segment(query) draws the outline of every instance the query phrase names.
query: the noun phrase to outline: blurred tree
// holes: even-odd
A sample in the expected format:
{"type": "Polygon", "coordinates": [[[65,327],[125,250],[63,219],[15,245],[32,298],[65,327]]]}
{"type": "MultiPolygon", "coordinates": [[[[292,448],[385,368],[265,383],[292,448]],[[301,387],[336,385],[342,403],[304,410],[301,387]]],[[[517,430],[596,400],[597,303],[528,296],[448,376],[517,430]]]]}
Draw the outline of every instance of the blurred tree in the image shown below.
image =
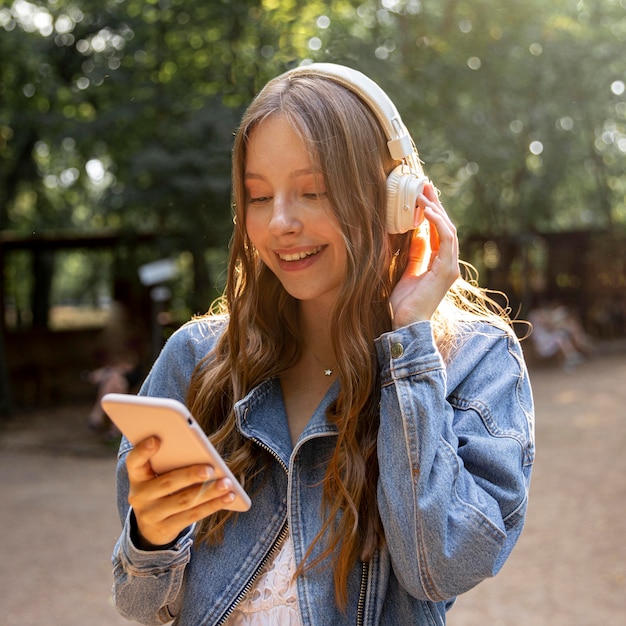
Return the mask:
{"type": "Polygon", "coordinates": [[[625,0],[540,1],[512,0],[505,5],[487,0],[427,2],[419,0],[215,0],[203,3],[192,0],[0,0],[0,167],[0,228],[27,233],[54,228],[109,228],[179,234],[179,239],[162,239],[158,253],[166,255],[184,248],[191,252],[195,279],[188,306],[196,312],[207,307],[215,280],[206,261],[206,249],[226,247],[230,229],[229,165],[232,136],[243,108],[267,78],[307,58],[347,63],[369,74],[391,94],[414,136],[428,171],[440,187],[462,234],[508,235],[566,228],[602,228],[626,223],[626,180],[623,175],[626,135],[625,63],[622,50],[626,36],[625,0]]]}
{"type": "Polygon", "coordinates": [[[626,220],[623,171],[626,152],[626,99],[624,95],[626,60],[621,52],[626,38],[626,3],[622,0],[557,1],[547,4],[538,0],[513,0],[504,5],[485,0],[449,0],[437,3],[408,2],[386,2],[388,19],[387,32],[380,40],[376,55],[386,59],[384,75],[378,77],[398,102],[430,172],[451,201],[448,206],[464,231],[497,234],[575,228],[603,228],[626,220]]]}
{"type": "MultiPolygon", "coordinates": [[[[0,230],[26,235],[55,231],[121,230],[125,238],[114,259],[102,253],[62,258],[63,277],[52,266],[61,256],[45,253],[0,255],[12,267],[0,268],[0,295],[12,292],[15,319],[22,319],[19,307],[29,298],[29,315],[36,325],[46,326],[50,293],[96,301],[109,272],[136,276],[139,263],[177,254],[181,266],[194,269],[176,280],[177,295],[189,312],[205,310],[213,297],[230,231],[229,165],[233,134],[244,106],[270,77],[305,60],[342,62],[365,72],[387,89],[413,134],[429,175],[436,181],[468,251],[473,234],[487,240],[471,259],[483,270],[488,286],[504,287],[495,274],[510,279],[513,265],[519,282],[528,284],[533,264],[548,256],[532,233],[578,229],[623,231],[626,225],[626,57],[626,0],[513,0],[498,3],[488,0],[123,0],[0,0],[0,230]],[[134,245],[136,234],[148,232],[160,234],[149,247],[134,245]]],[[[623,259],[616,259],[597,283],[623,291],[623,259]]],[[[8,387],[0,335],[0,410],[6,410],[8,387]]],[[[616,255],[622,245],[617,237],[610,247],[594,252],[593,263],[602,269],[602,255],[616,255]]]]}

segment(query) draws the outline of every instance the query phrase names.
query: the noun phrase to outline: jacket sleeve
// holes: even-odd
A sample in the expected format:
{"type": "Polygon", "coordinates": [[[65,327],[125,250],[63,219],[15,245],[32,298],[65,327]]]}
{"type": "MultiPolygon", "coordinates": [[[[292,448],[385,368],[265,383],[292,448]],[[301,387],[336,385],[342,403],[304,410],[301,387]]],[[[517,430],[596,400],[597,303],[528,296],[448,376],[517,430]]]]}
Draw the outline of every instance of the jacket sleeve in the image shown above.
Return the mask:
{"type": "MultiPolygon", "coordinates": [[[[191,555],[193,527],[189,528],[178,537],[175,543],[166,550],[145,551],[138,549],[133,541],[135,523],[133,511],[128,503],[129,482],[126,467],[126,456],[133,446],[123,437],[119,450],[117,469],[117,506],[123,528],[112,555],[114,582],[113,589],[116,608],[120,614],[129,619],[145,624],[162,624],[170,622],[179,612],[182,599],[182,588],[185,571],[191,555]]],[[[174,398],[184,402],[189,379],[197,360],[205,354],[209,345],[200,326],[190,324],[182,328],[170,338],[141,388],[140,395],[174,398]]]]}
{"type": "Polygon", "coordinates": [[[395,575],[408,593],[421,600],[444,601],[464,592],[500,569],[518,539],[524,522],[534,450],[534,422],[531,390],[519,343],[513,334],[485,323],[466,325],[452,358],[445,364],[435,345],[430,322],[420,322],[384,335],[376,341],[382,377],[380,426],[378,442],[380,473],[378,492],[379,508],[395,575]]]}
{"type": "Polygon", "coordinates": [[[115,605],[119,613],[127,619],[150,625],[165,624],[171,622],[179,612],[182,599],[181,592],[185,571],[191,555],[192,536],[193,528],[190,528],[179,537],[174,545],[167,550],[143,551],[136,547],[132,539],[134,523],[132,510],[129,510],[122,532],[116,544],[113,555],[114,593],[115,605]]]}

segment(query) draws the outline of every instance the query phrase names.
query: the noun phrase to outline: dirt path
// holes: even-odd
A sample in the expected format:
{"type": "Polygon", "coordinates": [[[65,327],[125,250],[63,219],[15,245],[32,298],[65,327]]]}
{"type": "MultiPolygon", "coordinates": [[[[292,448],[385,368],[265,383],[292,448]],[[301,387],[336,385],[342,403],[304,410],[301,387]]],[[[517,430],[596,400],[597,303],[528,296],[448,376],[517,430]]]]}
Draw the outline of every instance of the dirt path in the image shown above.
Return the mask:
{"type": "MultiPolygon", "coordinates": [[[[460,598],[449,615],[448,626],[622,626],[626,621],[626,412],[626,353],[602,355],[568,373],[553,369],[536,369],[532,374],[537,411],[538,456],[533,477],[530,508],[526,528],[515,551],[498,576],[460,598]]],[[[1,550],[4,557],[0,564],[0,623],[7,626],[113,626],[130,623],[117,616],[110,599],[110,553],[119,529],[115,508],[114,487],[115,450],[90,434],[85,426],[86,407],[74,407],[17,416],[0,429],[0,502],[1,550]]]]}
{"type": "Polygon", "coordinates": [[[533,474],[527,523],[518,545],[500,573],[459,599],[448,620],[449,626],[623,626],[626,622],[626,453],[626,354],[616,354],[596,358],[570,373],[553,370],[534,370],[532,377],[536,406],[537,457],[533,474]]]}

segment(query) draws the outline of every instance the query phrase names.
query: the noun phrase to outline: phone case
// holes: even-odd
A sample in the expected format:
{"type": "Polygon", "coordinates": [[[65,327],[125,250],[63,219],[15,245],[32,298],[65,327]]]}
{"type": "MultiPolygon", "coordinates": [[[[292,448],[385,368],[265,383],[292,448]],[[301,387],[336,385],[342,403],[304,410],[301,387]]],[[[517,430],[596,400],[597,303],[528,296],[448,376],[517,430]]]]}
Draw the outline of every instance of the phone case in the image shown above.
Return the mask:
{"type": "Polygon", "coordinates": [[[157,436],[161,442],[161,446],[150,462],[155,473],[160,475],[175,469],[197,464],[208,464],[214,467],[216,478],[228,477],[232,481],[235,500],[225,508],[237,511],[247,511],[251,505],[250,499],[184,404],[174,399],[150,397],[111,393],[105,395],[101,401],[102,407],[110,418],[133,445],[138,443],[151,436],[157,436]]]}

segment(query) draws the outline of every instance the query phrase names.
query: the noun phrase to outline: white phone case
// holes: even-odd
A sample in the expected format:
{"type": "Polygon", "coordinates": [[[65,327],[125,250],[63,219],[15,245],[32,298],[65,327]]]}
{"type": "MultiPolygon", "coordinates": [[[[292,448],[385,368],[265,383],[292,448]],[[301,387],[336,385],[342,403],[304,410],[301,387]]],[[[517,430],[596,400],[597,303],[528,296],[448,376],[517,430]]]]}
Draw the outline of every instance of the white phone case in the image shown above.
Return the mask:
{"type": "Polygon", "coordinates": [[[215,449],[202,429],[185,406],[179,401],[172,399],[111,393],[105,395],[101,401],[102,407],[110,418],[134,446],[150,436],[157,436],[161,443],[160,449],[150,460],[154,472],[159,475],[175,469],[197,464],[211,465],[215,471],[216,479],[227,477],[232,481],[235,500],[224,508],[236,511],[247,511],[251,505],[251,500],[215,449]]]}

